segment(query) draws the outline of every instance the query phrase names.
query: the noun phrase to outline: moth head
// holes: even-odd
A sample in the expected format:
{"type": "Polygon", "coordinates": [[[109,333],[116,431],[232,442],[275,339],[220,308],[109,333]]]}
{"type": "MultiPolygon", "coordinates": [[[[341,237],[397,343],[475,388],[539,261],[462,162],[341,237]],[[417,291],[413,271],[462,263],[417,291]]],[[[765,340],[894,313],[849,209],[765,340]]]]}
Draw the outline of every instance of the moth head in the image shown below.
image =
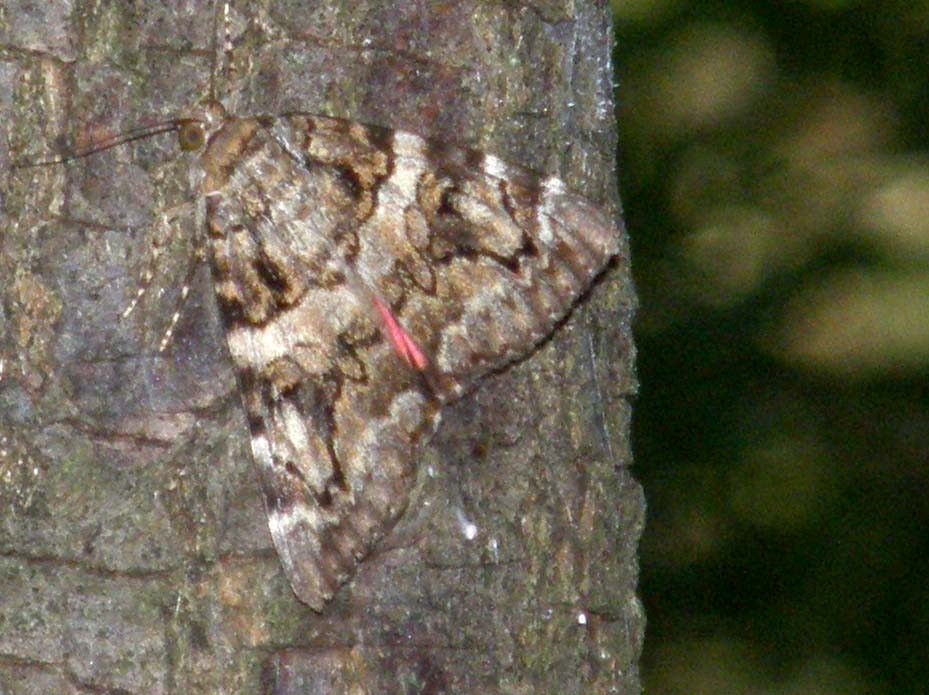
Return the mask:
{"type": "Polygon", "coordinates": [[[209,100],[202,103],[188,114],[176,121],[178,144],[181,150],[188,152],[194,152],[199,150],[205,145],[209,138],[221,125],[226,117],[225,108],[218,102],[209,100]]]}
{"type": "Polygon", "coordinates": [[[198,121],[183,121],[179,126],[177,136],[180,149],[184,151],[194,151],[198,150],[204,145],[206,138],[205,131],[202,123],[198,121]]]}

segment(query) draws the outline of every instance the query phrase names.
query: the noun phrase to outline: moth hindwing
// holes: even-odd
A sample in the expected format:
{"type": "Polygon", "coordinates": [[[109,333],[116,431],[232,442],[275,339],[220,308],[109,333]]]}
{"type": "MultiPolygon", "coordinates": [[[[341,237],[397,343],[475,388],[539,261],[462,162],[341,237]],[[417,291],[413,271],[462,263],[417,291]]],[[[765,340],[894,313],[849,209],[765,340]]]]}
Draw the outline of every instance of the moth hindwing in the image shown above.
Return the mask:
{"type": "Polygon", "coordinates": [[[618,249],[618,232],[609,215],[553,178],[543,178],[486,154],[429,141],[418,136],[334,118],[304,114],[231,118],[212,100],[177,123],[181,147],[196,153],[195,180],[200,187],[212,276],[250,430],[252,450],[265,501],[271,535],[294,592],[318,612],[404,511],[415,476],[418,450],[433,432],[442,406],[458,397],[484,374],[524,355],[549,333],[618,249]]]}

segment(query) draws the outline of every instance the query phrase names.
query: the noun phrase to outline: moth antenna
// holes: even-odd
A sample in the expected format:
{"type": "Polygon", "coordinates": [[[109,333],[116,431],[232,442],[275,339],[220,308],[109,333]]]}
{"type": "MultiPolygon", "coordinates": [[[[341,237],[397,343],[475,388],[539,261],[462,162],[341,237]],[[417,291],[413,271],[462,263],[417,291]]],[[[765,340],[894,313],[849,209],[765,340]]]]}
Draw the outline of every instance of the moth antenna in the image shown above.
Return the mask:
{"type": "Polygon", "coordinates": [[[200,242],[194,252],[190,254],[190,258],[181,289],[175,308],[168,326],[165,331],[159,346],[159,352],[163,352],[170,344],[173,339],[175,329],[188,298],[191,285],[195,274],[201,263],[205,261],[204,243],[200,242]]]}
{"type": "Polygon", "coordinates": [[[94,143],[83,149],[74,151],[53,159],[34,162],[25,161],[12,164],[11,169],[21,169],[55,165],[71,162],[121,145],[168,132],[175,132],[181,127],[181,121],[172,120],[162,122],[147,126],[138,127],[94,143]]]}
{"type": "Polygon", "coordinates": [[[171,342],[173,338],[174,330],[178,322],[189,293],[190,286],[186,280],[181,289],[179,299],[168,326],[165,331],[161,340],[158,351],[163,352],[171,342]]]}
{"type": "MultiPolygon", "coordinates": [[[[170,238],[170,233],[162,240],[159,236],[155,236],[152,241],[148,262],[145,270],[140,279],[138,288],[134,297],[121,313],[121,318],[125,319],[129,317],[151,286],[162,250],[170,238]]],[[[170,230],[170,227],[167,214],[162,214],[162,225],[170,230]]]]}

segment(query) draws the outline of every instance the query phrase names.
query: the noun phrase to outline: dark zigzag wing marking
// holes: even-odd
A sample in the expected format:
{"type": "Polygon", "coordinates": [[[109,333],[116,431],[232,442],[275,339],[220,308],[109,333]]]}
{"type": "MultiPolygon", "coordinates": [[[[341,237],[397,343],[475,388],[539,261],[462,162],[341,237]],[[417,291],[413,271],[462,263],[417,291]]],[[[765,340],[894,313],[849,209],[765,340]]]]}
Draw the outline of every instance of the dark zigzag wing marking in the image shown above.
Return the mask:
{"type": "Polygon", "coordinates": [[[415,136],[336,119],[295,114],[285,118],[228,119],[218,124],[201,159],[215,283],[232,357],[236,363],[272,536],[289,580],[300,598],[318,611],[405,509],[419,447],[435,427],[440,402],[452,399],[484,373],[522,355],[547,334],[616,251],[616,231],[609,219],[589,202],[566,191],[558,179],[543,179],[479,152],[442,146],[415,136]],[[398,358],[374,309],[385,305],[429,359],[421,374],[398,358]]]}

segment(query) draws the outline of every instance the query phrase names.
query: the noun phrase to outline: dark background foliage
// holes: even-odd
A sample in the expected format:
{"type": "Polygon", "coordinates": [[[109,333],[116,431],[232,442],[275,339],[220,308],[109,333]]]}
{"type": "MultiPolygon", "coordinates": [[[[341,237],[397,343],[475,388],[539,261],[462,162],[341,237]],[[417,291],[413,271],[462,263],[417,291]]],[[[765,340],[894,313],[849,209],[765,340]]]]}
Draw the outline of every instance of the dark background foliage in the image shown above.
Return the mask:
{"type": "Polygon", "coordinates": [[[650,693],[924,693],[927,680],[927,451],[929,439],[929,171],[926,122],[929,4],[840,0],[688,3],[676,0],[615,1],[622,193],[633,244],[633,267],[642,302],[637,331],[641,388],[633,430],[638,472],[649,500],[649,520],[643,544],[642,593],[649,621],[643,670],[650,693]]]}

